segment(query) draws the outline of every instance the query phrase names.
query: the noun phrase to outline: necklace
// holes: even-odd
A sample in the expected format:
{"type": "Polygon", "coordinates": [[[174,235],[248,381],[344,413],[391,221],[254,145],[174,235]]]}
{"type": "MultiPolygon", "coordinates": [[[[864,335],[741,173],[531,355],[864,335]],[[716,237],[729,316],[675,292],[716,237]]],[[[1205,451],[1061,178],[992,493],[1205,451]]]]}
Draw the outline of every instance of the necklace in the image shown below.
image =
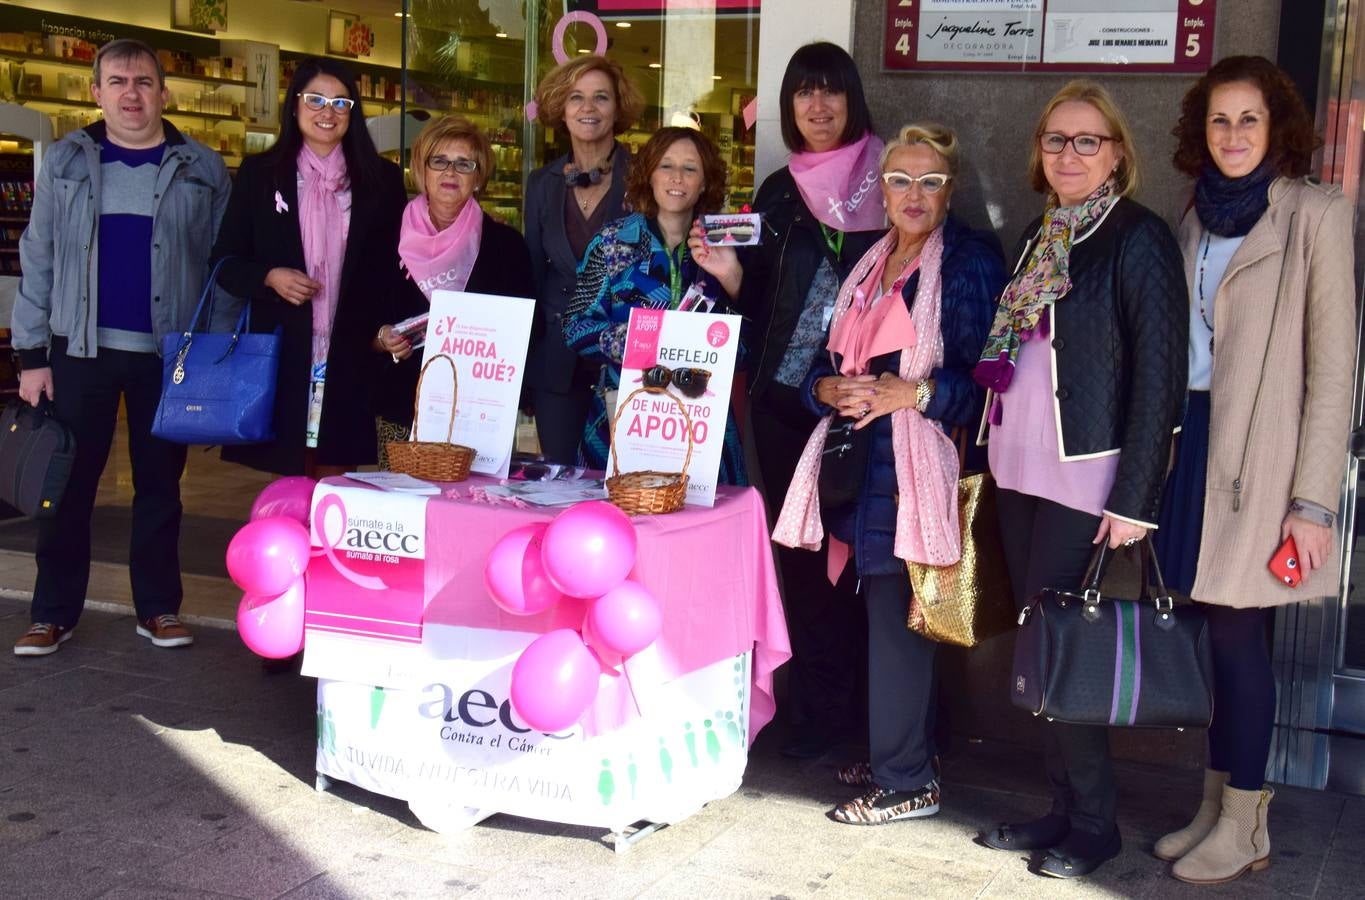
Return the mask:
{"type": "Polygon", "coordinates": [[[1204,283],[1206,266],[1211,240],[1211,232],[1205,231],[1197,282],[1200,319],[1210,332],[1209,348],[1211,355],[1214,349],[1213,324],[1206,313],[1206,299],[1204,283]]]}
{"type": "Polygon", "coordinates": [[[609,185],[609,181],[603,180],[588,186],[575,185],[573,189],[580,209],[586,215],[591,207],[604,195],[609,185]]]}

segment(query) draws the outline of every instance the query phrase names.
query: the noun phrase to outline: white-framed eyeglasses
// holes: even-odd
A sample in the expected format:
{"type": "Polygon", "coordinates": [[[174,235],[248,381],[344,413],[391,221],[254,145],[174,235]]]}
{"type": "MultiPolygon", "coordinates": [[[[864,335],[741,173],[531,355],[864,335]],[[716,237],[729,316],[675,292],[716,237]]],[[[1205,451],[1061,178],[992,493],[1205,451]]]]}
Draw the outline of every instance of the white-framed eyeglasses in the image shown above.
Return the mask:
{"type": "Polygon", "coordinates": [[[427,159],[426,164],[428,168],[437,171],[445,171],[452,168],[457,172],[463,174],[472,174],[478,171],[479,165],[477,160],[464,157],[450,159],[443,156],[435,156],[427,159]]]}
{"type": "Polygon", "coordinates": [[[942,190],[951,180],[951,176],[943,173],[928,173],[918,176],[913,176],[900,171],[894,171],[882,174],[882,179],[889,189],[896,193],[903,193],[909,190],[912,185],[918,183],[922,191],[927,194],[935,194],[942,190]]]}
{"type": "Polygon", "coordinates": [[[348,97],[329,97],[315,92],[305,92],[300,95],[305,107],[311,110],[320,111],[329,106],[336,113],[342,115],[348,114],[355,105],[355,101],[348,97]]]}

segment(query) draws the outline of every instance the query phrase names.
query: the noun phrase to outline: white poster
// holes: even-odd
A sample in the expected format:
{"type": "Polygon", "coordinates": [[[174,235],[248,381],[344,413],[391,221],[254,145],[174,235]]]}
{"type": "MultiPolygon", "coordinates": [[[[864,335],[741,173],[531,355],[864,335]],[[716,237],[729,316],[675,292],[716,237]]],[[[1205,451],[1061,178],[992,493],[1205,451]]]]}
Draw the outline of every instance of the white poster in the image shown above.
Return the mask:
{"type": "MultiPolygon", "coordinates": [[[[446,355],[453,360],[458,376],[458,396],[451,442],[476,449],[473,471],[498,477],[507,476],[515,437],[519,400],[534,310],[534,300],[439,290],[433,292],[422,360],[423,367],[436,356],[446,355]]],[[[438,360],[429,368],[422,384],[416,429],[418,440],[446,442],[451,416],[452,378],[450,365],[438,360]]]]}
{"type": "Polygon", "coordinates": [[[441,831],[444,817],[429,817],[427,810],[473,808],[566,823],[622,828],[639,820],[674,823],[738,789],[747,761],[749,654],[723,660],[658,687],[658,696],[640,716],[614,731],[588,738],[579,726],[551,735],[529,728],[515,713],[508,698],[509,673],[520,652],[537,635],[433,625],[427,626],[425,665],[411,687],[397,691],[349,681],[318,681],[316,769],[319,773],[410,802],[423,823],[441,831]]]}
{"type": "Polygon", "coordinates": [[[620,413],[612,438],[622,472],[642,471],[681,472],[688,449],[689,424],[692,446],[688,472],[687,504],[713,506],[730,406],[731,387],[737,356],[741,320],[738,316],[638,308],[631,311],[618,398],[620,413]],[[648,383],[665,388],[662,393],[635,392],[648,383]]]}

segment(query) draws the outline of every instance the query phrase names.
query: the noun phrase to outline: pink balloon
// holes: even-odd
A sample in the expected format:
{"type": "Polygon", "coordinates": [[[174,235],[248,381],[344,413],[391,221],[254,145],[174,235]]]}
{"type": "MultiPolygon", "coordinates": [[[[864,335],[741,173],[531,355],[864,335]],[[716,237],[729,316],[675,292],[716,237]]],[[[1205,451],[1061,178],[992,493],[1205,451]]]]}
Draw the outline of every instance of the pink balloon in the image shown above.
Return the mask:
{"type": "Polygon", "coordinates": [[[537,614],[549,608],[562,599],[562,595],[546,576],[541,558],[541,542],[548,523],[539,522],[514,529],[503,536],[490,551],[484,570],[485,586],[496,605],[501,609],[514,615],[524,616],[537,614]]]}
{"type": "Polygon", "coordinates": [[[623,655],[628,656],[646,648],[658,638],[662,630],[662,610],[660,602],[644,586],[628,579],[593,602],[587,615],[587,621],[597,641],[623,655]]]}
{"type": "Polygon", "coordinates": [[[616,676],[622,674],[616,669],[624,663],[623,655],[611,648],[595,634],[591,623],[591,610],[584,615],[580,632],[583,640],[590,650],[597,658],[604,674],[616,676]]]}
{"type": "Polygon", "coordinates": [[[575,505],[550,522],[542,541],[542,560],[549,579],[564,594],[584,598],[601,596],[622,582],[635,565],[637,538],[633,523],[620,509],[605,501],[590,501],[575,505]]]}
{"type": "Polygon", "coordinates": [[[240,637],[252,652],[269,659],[281,659],[293,656],[304,648],[304,579],[298,578],[287,590],[277,596],[265,596],[248,593],[244,595],[238,609],[237,622],[240,637]]]}
{"type": "Polygon", "coordinates": [[[234,583],[248,594],[275,596],[285,592],[304,572],[309,562],[310,542],[308,530],[298,522],[280,515],[247,522],[229,542],[226,555],[226,567],[234,583]]]}
{"type": "Polygon", "coordinates": [[[250,520],[274,516],[282,516],[299,522],[307,527],[309,523],[312,498],[317,482],[311,478],[300,476],[291,476],[277,479],[262,490],[253,503],[250,515],[250,520]]]}
{"type": "Polygon", "coordinates": [[[601,670],[597,660],[584,644],[577,632],[570,629],[559,629],[540,636],[523,650],[512,670],[510,682],[510,699],[516,713],[533,728],[550,734],[572,728],[596,698],[601,670]]]}

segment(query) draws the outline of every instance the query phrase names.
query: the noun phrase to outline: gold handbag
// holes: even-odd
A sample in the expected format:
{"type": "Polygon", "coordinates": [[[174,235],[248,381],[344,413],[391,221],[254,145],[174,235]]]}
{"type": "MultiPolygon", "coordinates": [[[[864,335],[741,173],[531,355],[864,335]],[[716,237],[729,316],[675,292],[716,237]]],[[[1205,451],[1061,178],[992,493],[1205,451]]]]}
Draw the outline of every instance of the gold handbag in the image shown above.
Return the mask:
{"type": "Polygon", "coordinates": [[[988,472],[963,475],[958,482],[958,504],[962,541],[962,555],[957,563],[939,567],[916,563],[907,563],[912,591],[908,627],[932,641],[972,647],[995,635],[1014,629],[1016,618],[1011,587],[1001,542],[995,498],[995,483],[988,472]]]}

